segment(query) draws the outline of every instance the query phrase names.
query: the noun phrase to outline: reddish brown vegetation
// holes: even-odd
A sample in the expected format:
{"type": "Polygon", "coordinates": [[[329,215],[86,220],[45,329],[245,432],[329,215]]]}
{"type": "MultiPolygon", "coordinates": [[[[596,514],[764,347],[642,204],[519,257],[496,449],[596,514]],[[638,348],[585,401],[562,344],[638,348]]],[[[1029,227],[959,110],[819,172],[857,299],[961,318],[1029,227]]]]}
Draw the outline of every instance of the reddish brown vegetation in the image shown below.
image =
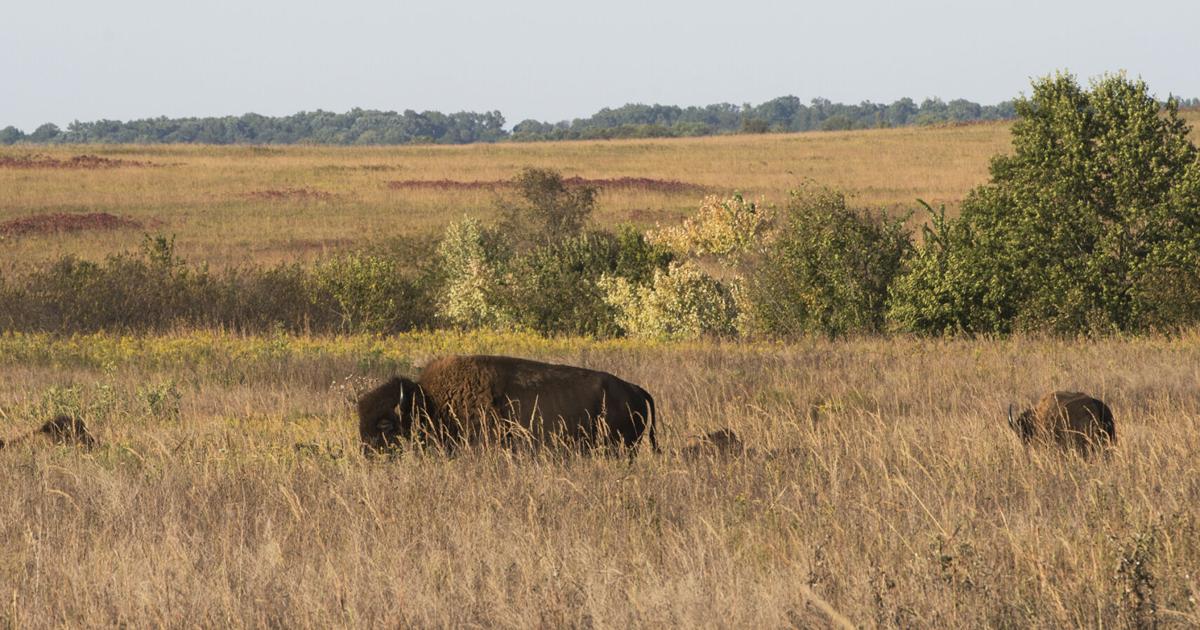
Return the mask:
{"type": "Polygon", "coordinates": [[[0,169],[85,169],[90,170],[129,167],[150,167],[155,165],[148,162],[108,158],[87,154],[79,155],[63,160],[40,154],[34,154],[26,156],[0,156],[0,169]]]}
{"type": "Polygon", "coordinates": [[[443,191],[466,190],[475,190],[482,189],[489,190],[509,185],[508,181],[460,181],[444,179],[440,180],[399,180],[387,182],[388,187],[395,190],[436,190],[443,191]]]}
{"type": "MultiPolygon", "coordinates": [[[[689,193],[703,191],[707,188],[701,185],[682,181],[636,177],[602,178],[593,179],[575,176],[566,178],[562,181],[569,186],[591,186],[606,190],[635,190],[666,193],[689,193]]],[[[436,190],[443,191],[494,190],[511,186],[512,182],[508,180],[476,181],[443,180],[398,180],[387,182],[388,187],[395,190],[436,190]]]]}
{"type": "Polygon", "coordinates": [[[9,237],[44,234],[75,232],[89,230],[140,229],[146,226],[141,222],[130,218],[104,213],[70,214],[63,213],[51,213],[17,218],[0,223],[0,236],[9,237]]]}
{"type": "Polygon", "coordinates": [[[600,179],[590,179],[577,176],[563,179],[567,185],[580,186],[584,185],[597,187],[603,189],[632,190],[641,190],[653,192],[672,193],[685,193],[702,191],[707,188],[701,185],[677,180],[671,180],[640,177],[627,177],[600,179]]]}
{"type": "Polygon", "coordinates": [[[292,188],[290,189],[269,189],[249,192],[245,196],[255,199],[279,201],[280,200],[327,200],[333,197],[332,193],[306,188],[292,188]]]}

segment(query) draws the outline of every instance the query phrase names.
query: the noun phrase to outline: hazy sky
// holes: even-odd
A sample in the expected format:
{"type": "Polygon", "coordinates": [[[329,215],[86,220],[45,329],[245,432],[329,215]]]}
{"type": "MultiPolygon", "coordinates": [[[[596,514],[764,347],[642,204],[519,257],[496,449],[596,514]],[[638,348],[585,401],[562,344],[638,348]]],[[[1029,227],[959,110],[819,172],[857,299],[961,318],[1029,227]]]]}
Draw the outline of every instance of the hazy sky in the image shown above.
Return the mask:
{"type": "Polygon", "coordinates": [[[756,103],[785,94],[844,102],[889,102],[903,96],[963,98],[990,105],[1028,90],[1029,80],[1064,68],[1083,78],[1123,69],[1146,80],[1158,95],[1200,96],[1200,0],[1158,2],[1021,0],[803,1],[742,0],[726,2],[619,0],[587,3],[543,0],[418,2],[267,0],[214,0],[203,2],[164,0],[1,0],[0,5],[0,127],[12,124],[30,132],[40,123],[81,120],[258,113],[277,116],[317,108],[342,112],[353,107],[393,110],[501,110],[510,125],[527,118],[556,121],[631,102],[695,105],[717,102],[756,103]]]}

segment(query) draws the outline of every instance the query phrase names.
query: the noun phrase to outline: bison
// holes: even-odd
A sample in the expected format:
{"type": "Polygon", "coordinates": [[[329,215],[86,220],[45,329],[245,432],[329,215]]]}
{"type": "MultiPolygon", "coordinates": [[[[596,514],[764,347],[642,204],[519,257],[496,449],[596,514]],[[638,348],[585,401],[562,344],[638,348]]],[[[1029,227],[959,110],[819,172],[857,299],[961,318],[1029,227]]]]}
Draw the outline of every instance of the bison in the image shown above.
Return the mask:
{"type": "Polygon", "coordinates": [[[39,429],[8,441],[0,439],[0,449],[42,436],[53,443],[66,445],[71,444],[79,444],[88,449],[96,446],[97,442],[90,432],[82,419],[63,414],[60,414],[43,424],[39,429]]]}
{"type": "Polygon", "coordinates": [[[690,436],[679,455],[686,460],[697,460],[707,458],[721,457],[726,455],[739,456],[747,454],[747,449],[742,441],[735,432],[729,429],[721,429],[702,435],[690,436]]]}
{"type": "Polygon", "coordinates": [[[360,437],[364,454],[384,452],[413,439],[451,452],[459,446],[497,443],[511,448],[521,444],[585,449],[602,446],[633,451],[644,432],[654,452],[659,450],[655,437],[655,406],[653,398],[644,389],[605,372],[503,356],[455,356],[438,359],[425,367],[417,382],[396,376],[359,398],[357,405],[360,437]]]}
{"type": "Polygon", "coordinates": [[[1084,456],[1101,447],[1110,445],[1116,441],[1115,428],[1112,411],[1103,401],[1082,393],[1057,391],[1044,395],[1032,409],[1027,409],[1014,417],[1012,404],[1008,407],[1008,423],[1018,434],[1024,442],[1055,442],[1065,448],[1073,448],[1084,456]]]}

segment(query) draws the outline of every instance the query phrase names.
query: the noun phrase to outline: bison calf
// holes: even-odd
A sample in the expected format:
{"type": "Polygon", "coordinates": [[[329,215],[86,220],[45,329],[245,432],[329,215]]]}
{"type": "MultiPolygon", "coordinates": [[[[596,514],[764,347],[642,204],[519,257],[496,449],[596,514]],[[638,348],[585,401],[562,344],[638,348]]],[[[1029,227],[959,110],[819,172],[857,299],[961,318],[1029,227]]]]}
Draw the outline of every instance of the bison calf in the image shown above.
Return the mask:
{"type": "Polygon", "coordinates": [[[713,458],[727,456],[740,456],[746,454],[746,449],[742,441],[735,432],[729,429],[722,429],[708,433],[690,437],[679,453],[683,459],[693,461],[706,458],[713,458]]]}
{"type": "Polygon", "coordinates": [[[1057,391],[1049,393],[1042,397],[1033,408],[1023,411],[1014,418],[1012,404],[1008,412],[1008,423],[1020,436],[1024,442],[1054,442],[1065,448],[1073,448],[1085,456],[1095,450],[1113,444],[1116,439],[1113,415],[1110,408],[1102,401],[1082,393],[1057,391]]]}
{"type": "Polygon", "coordinates": [[[477,445],[495,443],[510,446],[525,444],[533,446],[565,445],[576,449],[600,446],[634,448],[644,432],[656,452],[654,399],[642,388],[604,372],[502,356],[456,356],[437,359],[425,368],[417,381],[396,377],[362,396],[358,402],[359,430],[364,453],[381,452],[409,440],[425,441],[449,451],[463,444],[477,445]]]}
{"type": "Polygon", "coordinates": [[[98,443],[91,434],[83,420],[65,414],[61,414],[43,424],[39,429],[8,441],[0,439],[0,448],[14,445],[41,436],[53,443],[66,445],[73,444],[79,444],[86,448],[92,448],[98,443]]]}

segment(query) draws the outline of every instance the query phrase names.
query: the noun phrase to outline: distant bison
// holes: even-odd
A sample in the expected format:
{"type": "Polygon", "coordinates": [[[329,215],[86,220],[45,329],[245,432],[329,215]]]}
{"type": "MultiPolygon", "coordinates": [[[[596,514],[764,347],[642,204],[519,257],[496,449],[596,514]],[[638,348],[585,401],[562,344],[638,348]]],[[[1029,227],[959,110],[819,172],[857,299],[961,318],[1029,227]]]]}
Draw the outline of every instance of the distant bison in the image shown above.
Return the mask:
{"type": "Polygon", "coordinates": [[[1085,456],[1098,448],[1110,445],[1116,441],[1114,418],[1111,410],[1103,401],[1082,393],[1060,391],[1049,393],[1042,397],[1032,409],[1027,409],[1014,418],[1012,405],[1009,406],[1008,415],[1009,424],[1020,436],[1024,442],[1055,442],[1065,448],[1073,448],[1085,456]]]}
{"type": "Polygon", "coordinates": [[[426,367],[416,382],[397,376],[358,399],[359,430],[364,454],[379,453],[409,440],[424,441],[451,451],[460,445],[559,446],[582,449],[600,446],[634,448],[644,432],[654,450],[658,451],[655,435],[655,407],[653,398],[643,388],[604,372],[502,356],[457,356],[438,359],[426,367]]]}
{"type": "Polygon", "coordinates": [[[720,429],[709,433],[690,437],[679,454],[682,458],[688,460],[695,460],[728,456],[743,456],[747,451],[742,441],[735,432],[729,429],[720,429]]]}
{"type": "Polygon", "coordinates": [[[97,443],[82,419],[60,414],[42,425],[39,429],[24,435],[7,441],[0,438],[0,448],[15,445],[22,442],[40,437],[43,437],[53,443],[66,445],[71,444],[78,444],[88,448],[94,447],[97,443]]]}

